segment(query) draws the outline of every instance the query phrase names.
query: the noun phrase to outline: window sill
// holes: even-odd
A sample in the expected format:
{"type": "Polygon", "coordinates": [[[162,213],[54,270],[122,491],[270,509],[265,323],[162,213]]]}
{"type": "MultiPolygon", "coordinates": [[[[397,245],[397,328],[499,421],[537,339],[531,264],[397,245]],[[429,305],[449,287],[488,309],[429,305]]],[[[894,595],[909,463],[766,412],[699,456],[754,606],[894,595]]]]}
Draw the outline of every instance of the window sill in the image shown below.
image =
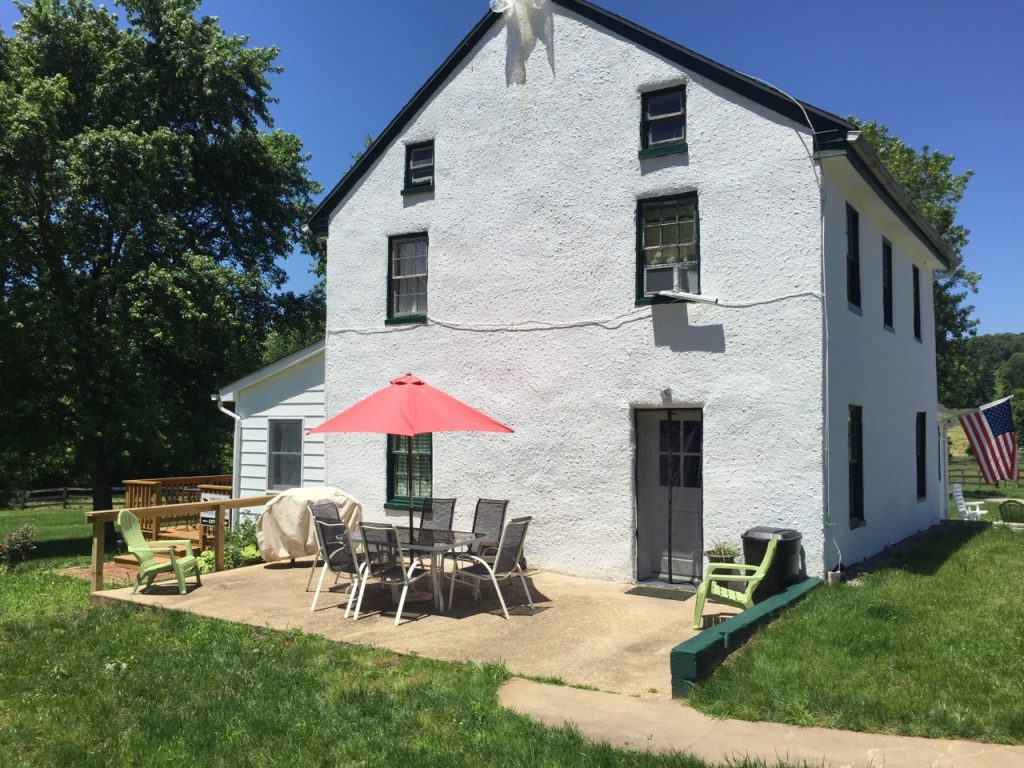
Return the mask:
{"type": "Polygon", "coordinates": [[[416,194],[432,192],[434,191],[434,187],[433,183],[428,185],[422,185],[403,188],[400,193],[403,196],[415,195],[416,194]]]}
{"type": "MultiPolygon", "coordinates": [[[[409,507],[408,500],[395,499],[385,502],[383,506],[387,510],[408,511],[409,507]]],[[[420,512],[421,513],[424,499],[414,499],[413,504],[413,511],[420,512]]]]}
{"type": "Polygon", "coordinates": [[[923,337],[915,336],[915,341],[917,341],[919,343],[923,343],[922,338],[923,337]]]}
{"type": "Polygon", "coordinates": [[[867,520],[863,519],[850,520],[850,530],[866,527],[866,521],[867,520]]]}
{"type": "Polygon", "coordinates": [[[887,324],[883,324],[883,328],[884,330],[889,332],[895,334],[895,330],[894,330],[893,326],[887,324]]]}
{"type": "Polygon", "coordinates": [[[416,315],[410,315],[385,318],[385,325],[419,324],[427,324],[427,315],[423,314],[418,314],[416,315]]]}
{"type": "Polygon", "coordinates": [[[645,306],[678,303],[687,303],[680,300],[664,296],[659,296],[640,296],[635,299],[635,307],[645,306]]]}
{"type": "Polygon", "coordinates": [[[677,154],[686,154],[688,151],[688,146],[686,142],[677,142],[669,144],[660,145],[652,147],[643,148],[638,151],[638,158],[642,159],[677,154]]]}
{"type": "Polygon", "coordinates": [[[863,316],[863,309],[859,306],[848,301],[848,306],[849,310],[859,316],[863,316]]]}

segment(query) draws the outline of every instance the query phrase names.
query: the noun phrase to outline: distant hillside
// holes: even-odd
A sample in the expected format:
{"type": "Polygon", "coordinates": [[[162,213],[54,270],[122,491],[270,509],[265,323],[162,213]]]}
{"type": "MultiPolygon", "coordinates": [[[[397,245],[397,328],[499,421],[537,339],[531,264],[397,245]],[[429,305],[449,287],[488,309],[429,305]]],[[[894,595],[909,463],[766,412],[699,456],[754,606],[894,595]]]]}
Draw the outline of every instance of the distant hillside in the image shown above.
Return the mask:
{"type": "Polygon", "coordinates": [[[942,404],[952,408],[971,408],[1012,393],[1016,389],[1024,389],[1024,333],[981,334],[964,342],[970,362],[967,374],[975,377],[974,385],[967,397],[967,402],[942,404]]]}

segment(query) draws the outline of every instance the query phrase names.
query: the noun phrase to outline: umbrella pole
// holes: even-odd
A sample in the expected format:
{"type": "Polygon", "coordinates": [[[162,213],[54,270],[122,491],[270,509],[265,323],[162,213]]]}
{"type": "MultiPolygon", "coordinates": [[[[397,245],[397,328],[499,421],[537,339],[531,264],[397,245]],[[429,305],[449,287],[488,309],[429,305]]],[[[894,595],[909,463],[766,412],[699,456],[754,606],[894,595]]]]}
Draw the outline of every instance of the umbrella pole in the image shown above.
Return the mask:
{"type": "Polygon", "coordinates": [[[413,449],[412,447],[414,436],[407,436],[407,479],[409,500],[408,498],[409,529],[410,541],[412,540],[413,530],[413,473],[412,469],[413,465],[413,449]]]}

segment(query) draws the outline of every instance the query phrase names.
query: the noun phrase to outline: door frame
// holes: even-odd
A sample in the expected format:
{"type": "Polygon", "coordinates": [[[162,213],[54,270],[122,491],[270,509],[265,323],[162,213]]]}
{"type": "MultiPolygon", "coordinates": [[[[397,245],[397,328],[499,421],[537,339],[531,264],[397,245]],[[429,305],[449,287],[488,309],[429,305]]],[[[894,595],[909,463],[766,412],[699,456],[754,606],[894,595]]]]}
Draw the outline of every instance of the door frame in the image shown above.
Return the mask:
{"type": "MultiPolygon", "coordinates": [[[[702,425],[705,421],[705,409],[703,404],[670,402],[658,404],[630,404],[630,419],[632,434],[632,487],[633,507],[632,534],[632,583],[641,583],[638,570],[639,562],[639,500],[638,496],[639,480],[639,428],[638,413],[642,411],[649,412],[653,411],[664,412],[676,410],[695,410],[700,412],[702,425]]],[[[702,428],[701,451],[701,509],[699,517],[699,534],[703,551],[704,535],[704,499],[705,493],[703,464],[704,456],[704,432],[702,428]]],[[[703,577],[703,557],[701,557],[698,569],[700,576],[693,581],[698,583],[703,577]]],[[[688,582],[673,582],[672,586],[684,584],[688,582]]]]}

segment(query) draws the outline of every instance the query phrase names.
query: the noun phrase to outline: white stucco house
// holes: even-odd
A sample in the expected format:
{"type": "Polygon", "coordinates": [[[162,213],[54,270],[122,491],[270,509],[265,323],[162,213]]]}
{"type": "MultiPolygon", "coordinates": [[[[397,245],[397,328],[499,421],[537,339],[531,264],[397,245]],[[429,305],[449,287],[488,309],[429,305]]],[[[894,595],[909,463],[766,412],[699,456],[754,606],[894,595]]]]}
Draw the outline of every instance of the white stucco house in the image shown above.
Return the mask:
{"type": "Polygon", "coordinates": [[[324,485],[324,441],[322,435],[306,435],[307,431],[324,420],[324,361],[325,341],[319,341],[221,388],[213,397],[222,412],[234,420],[233,467],[233,497],[258,496],[293,487],[324,485]],[[233,403],[233,409],[225,406],[233,403]]]}
{"type": "MultiPolygon", "coordinates": [[[[939,520],[945,505],[937,418],[932,276],[956,262],[953,254],[849,122],[738,73],[581,0],[552,0],[538,9],[485,16],[323,200],[308,223],[327,243],[326,413],[331,415],[408,371],[515,428],[514,435],[455,433],[417,439],[416,496],[458,497],[456,526],[468,526],[477,497],[510,498],[510,514],[534,517],[527,546],[531,563],[550,570],[622,581],[693,581],[701,579],[704,547],[717,539],[734,542],[752,525],[778,525],[802,532],[808,574],[861,559],[939,520]]],[[[398,442],[379,435],[328,435],[325,466],[312,461],[302,481],[318,477],[359,497],[367,519],[401,518],[408,491],[398,442]]],[[[263,488],[262,460],[271,413],[256,406],[242,414],[240,490],[263,488]]],[[[295,410],[311,426],[316,414],[295,410]]]]}

